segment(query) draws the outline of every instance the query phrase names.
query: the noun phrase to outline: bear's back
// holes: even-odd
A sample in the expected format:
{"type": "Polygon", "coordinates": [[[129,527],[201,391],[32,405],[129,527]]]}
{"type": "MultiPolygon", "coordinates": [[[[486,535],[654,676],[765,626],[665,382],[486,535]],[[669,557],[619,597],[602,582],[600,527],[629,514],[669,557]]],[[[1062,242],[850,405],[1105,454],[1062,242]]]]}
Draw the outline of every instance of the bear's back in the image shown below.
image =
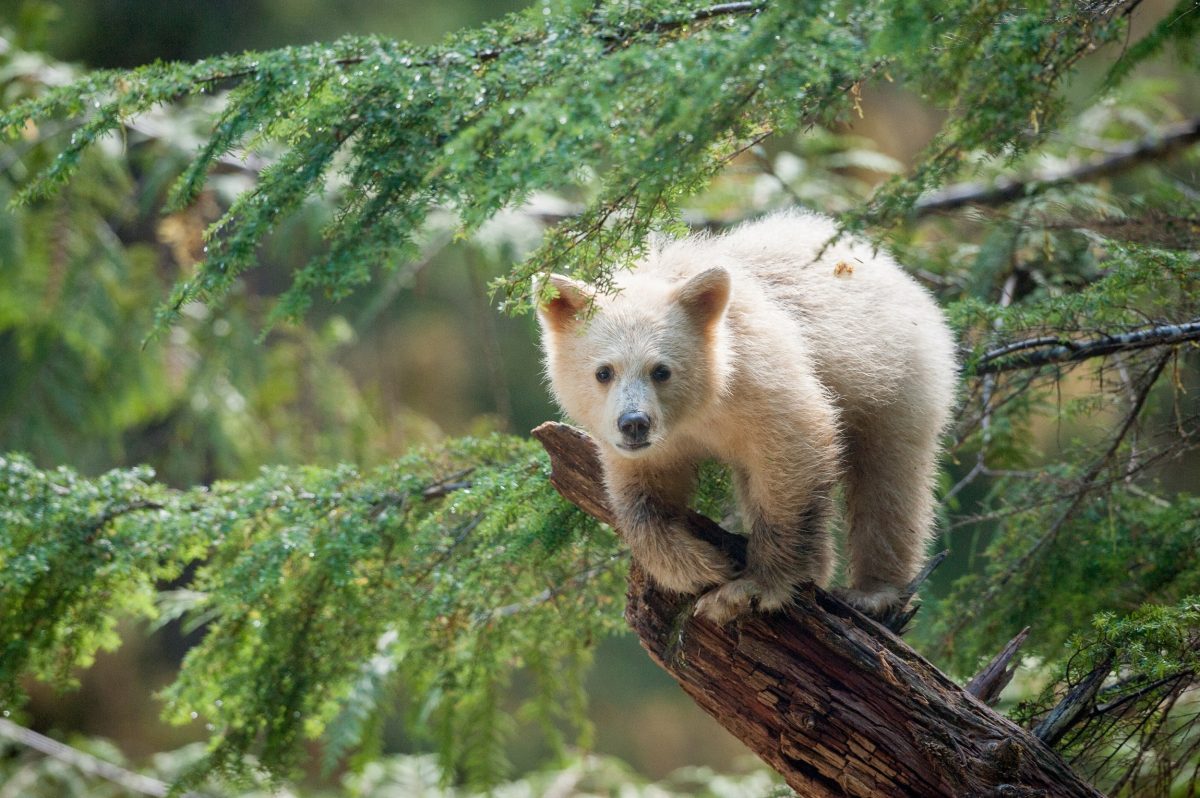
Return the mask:
{"type": "MultiPolygon", "coordinates": [[[[838,229],[832,220],[821,215],[794,211],[774,214],[719,236],[695,236],[661,246],[624,281],[628,290],[641,290],[640,284],[678,283],[715,265],[728,269],[733,277],[733,294],[729,314],[734,334],[776,337],[775,348],[792,353],[797,337],[820,379],[845,411],[869,413],[898,401],[921,402],[932,408],[947,405],[944,397],[953,395],[956,369],[953,338],[934,299],[887,254],[849,235],[834,241],[838,229]],[[765,317],[768,323],[749,323],[765,317]]],[[[734,350],[760,352],[772,349],[770,342],[747,346],[733,342],[734,350]]],[[[756,368],[762,364],[735,363],[734,368],[756,368]]]]}

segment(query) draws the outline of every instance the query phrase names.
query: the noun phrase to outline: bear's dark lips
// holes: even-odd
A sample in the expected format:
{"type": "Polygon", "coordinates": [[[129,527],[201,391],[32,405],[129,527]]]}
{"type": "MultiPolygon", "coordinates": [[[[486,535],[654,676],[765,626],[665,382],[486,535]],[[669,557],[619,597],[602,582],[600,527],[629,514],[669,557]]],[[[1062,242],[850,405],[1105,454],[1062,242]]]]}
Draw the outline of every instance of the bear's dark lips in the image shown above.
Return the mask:
{"type": "Polygon", "coordinates": [[[620,448],[630,451],[640,450],[649,446],[651,442],[642,442],[644,443],[630,444],[621,443],[616,445],[620,448]]]}

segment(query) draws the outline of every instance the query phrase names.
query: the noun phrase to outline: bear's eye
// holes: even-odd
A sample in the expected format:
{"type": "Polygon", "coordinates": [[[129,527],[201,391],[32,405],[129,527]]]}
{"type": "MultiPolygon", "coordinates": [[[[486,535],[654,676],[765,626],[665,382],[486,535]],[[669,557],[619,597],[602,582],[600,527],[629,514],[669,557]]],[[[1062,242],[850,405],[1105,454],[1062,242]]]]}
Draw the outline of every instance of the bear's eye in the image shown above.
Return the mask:
{"type": "Polygon", "coordinates": [[[660,364],[653,369],[651,373],[651,378],[655,381],[661,383],[667,381],[671,376],[671,371],[667,366],[660,364]]]}
{"type": "Polygon", "coordinates": [[[607,383],[612,379],[613,373],[611,367],[607,366],[602,366],[595,372],[595,376],[598,382],[603,383],[607,383]]]}

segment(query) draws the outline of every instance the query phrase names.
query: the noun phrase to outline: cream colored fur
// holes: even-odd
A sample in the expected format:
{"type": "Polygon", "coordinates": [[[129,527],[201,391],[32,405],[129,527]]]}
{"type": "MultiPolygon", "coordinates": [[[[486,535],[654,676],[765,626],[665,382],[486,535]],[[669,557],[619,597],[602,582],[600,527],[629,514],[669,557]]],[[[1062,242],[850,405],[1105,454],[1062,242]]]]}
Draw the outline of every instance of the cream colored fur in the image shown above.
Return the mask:
{"type": "Polygon", "coordinates": [[[683,593],[707,592],[698,600],[697,611],[723,623],[755,604],[764,612],[782,607],[800,581],[827,582],[834,562],[827,525],[833,485],[839,478],[845,486],[849,599],[870,612],[886,608],[920,567],[932,526],[932,489],[940,438],[954,401],[956,368],[952,336],[935,301],[888,257],[860,241],[844,239],[824,248],[837,231],[830,219],[793,212],[773,215],[718,237],[699,236],[660,245],[633,271],[619,275],[615,295],[595,295],[587,286],[555,275],[549,278],[559,295],[539,307],[547,371],[557,403],[599,441],[612,506],[634,555],[662,587],[683,593]],[[694,490],[697,464],[713,457],[732,467],[749,544],[747,568],[740,573],[715,549],[685,533],[678,521],[694,490]],[[644,413],[650,428],[643,448],[627,452],[631,440],[617,428],[623,414],[644,413]],[[655,379],[661,365],[670,370],[667,380],[655,379]],[[596,379],[601,368],[611,375],[606,383],[596,379]]]}

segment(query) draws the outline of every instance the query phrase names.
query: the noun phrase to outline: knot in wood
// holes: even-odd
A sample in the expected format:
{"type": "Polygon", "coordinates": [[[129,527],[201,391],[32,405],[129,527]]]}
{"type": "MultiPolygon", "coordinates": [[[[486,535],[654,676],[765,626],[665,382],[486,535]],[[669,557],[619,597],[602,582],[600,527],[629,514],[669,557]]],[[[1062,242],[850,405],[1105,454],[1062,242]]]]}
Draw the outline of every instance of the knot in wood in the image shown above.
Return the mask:
{"type": "Polygon", "coordinates": [[[1048,794],[1043,790],[1035,789],[1023,786],[1011,784],[1000,784],[988,789],[984,792],[975,794],[972,798],[1043,798],[1048,794]]]}
{"type": "Polygon", "coordinates": [[[963,783],[967,780],[963,760],[953,741],[948,738],[940,740],[929,734],[918,735],[917,743],[920,751],[926,761],[937,770],[941,772],[952,780],[963,783]]]}
{"type": "MultiPolygon", "coordinates": [[[[1004,739],[989,745],[985,755],[991,770],[997,781],[1016,777],[1025,757],[1025,750],[1017,741],[1010,739],[1004,739]]],[[[1010,788],[1013,785],[998,785],[1010,788]]]]}

